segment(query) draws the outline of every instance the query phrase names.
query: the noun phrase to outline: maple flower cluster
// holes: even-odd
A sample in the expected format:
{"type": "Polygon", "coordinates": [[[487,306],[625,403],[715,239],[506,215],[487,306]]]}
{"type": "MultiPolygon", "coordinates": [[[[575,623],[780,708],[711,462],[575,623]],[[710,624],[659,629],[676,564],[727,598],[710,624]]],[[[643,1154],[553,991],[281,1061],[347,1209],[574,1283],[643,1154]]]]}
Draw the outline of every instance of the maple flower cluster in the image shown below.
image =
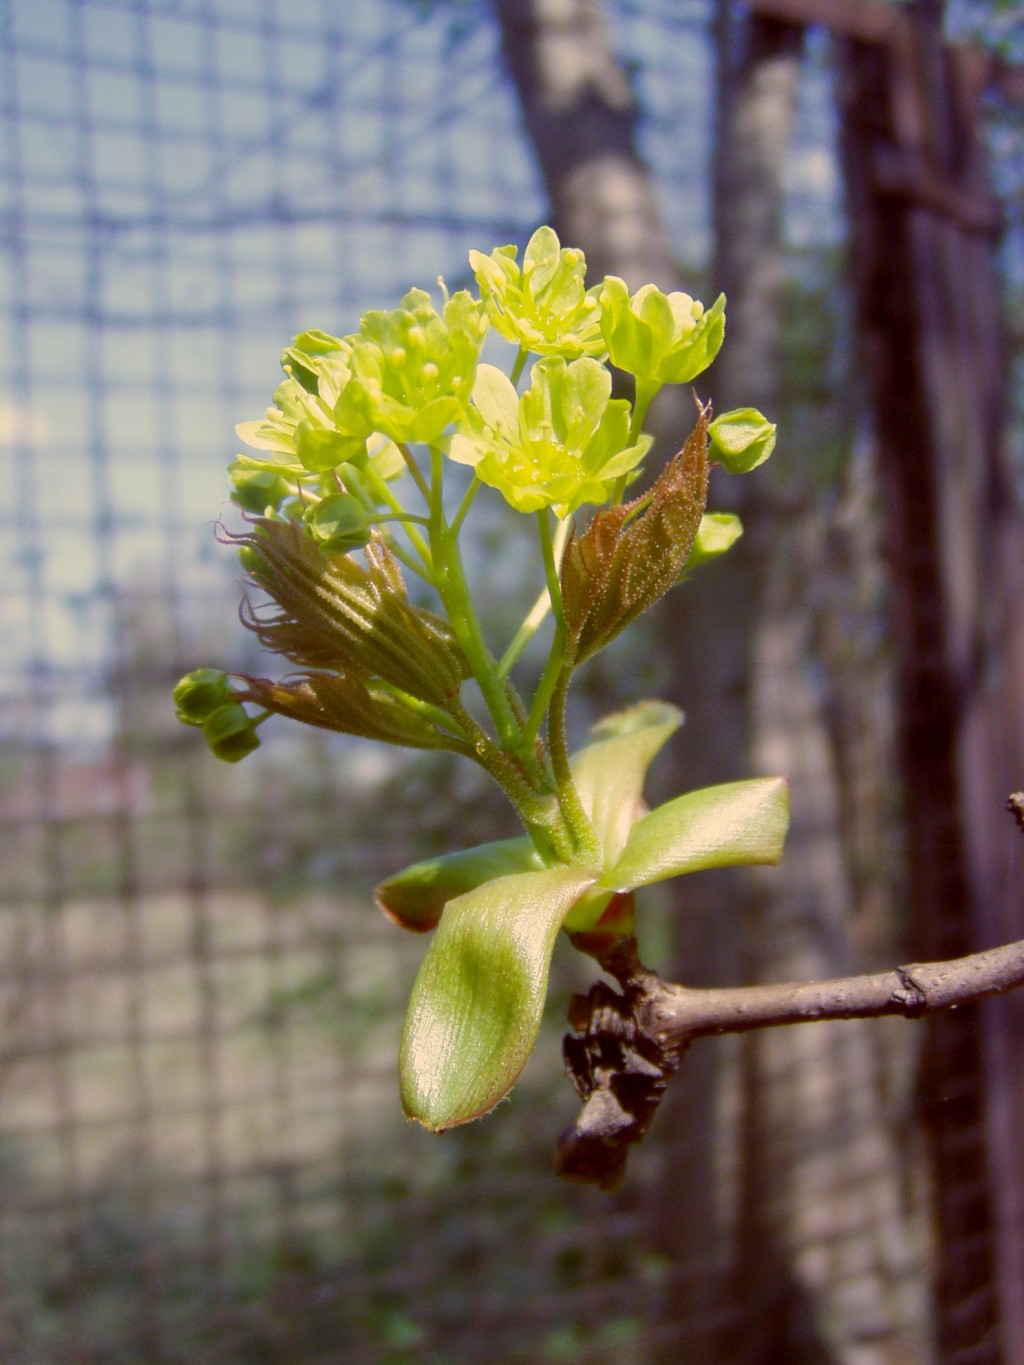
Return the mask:
{"type": "Polygon", "coordinates": [[[174,693],[180,720],[201,729],[214,755],[235,763],[259,746],[258,728],[272,715],[395,744],[456,752],[481,765],[505,791],[523,824],[520,836],[449,854],[398,873],[377,889],[378,903],[398,924],[435,935],[413,990],[401,1052],[402,1096],[408,1113],[435,1130],[468,1120],[492,1108],[514,1083],[536,1036],[557,933],[630,933],[637,887],[704,867],[779,860],[788,812],[783,779],[758,779],[692,792],[646,813],[641,791],[646,768],[682,718],[664,703],[642,703],[605,722],[577,755],[566,748],[565,705],[572,673],[697,567],[728,549],[742,530],[735,516],[706,512],[709,464],[745,473],[769,458],[776,428],[753,408],[712,416],[698,404],[696,427],[644,494],[625,500],[653,441],[642,429],[650,404],[664,384],[690,383],[713,362],[725,335],[725,297],[706,309],[689,295],[645,286],[634,293],[614,275],[587,287],[585,257],[542,226],[520,254],[514,245],[469,255],[478,291],[443,292],[439,305],[422,289],[410,289],[397,309],[368,311],[352,335],[305,331],[282,354],[283,379],[265,416],[236,428],[248,449],[228,470],[245,527],[219,534],[237,549],[257,606],[246,595],[241,620],[294,671],[274,680],[203,667],[183,677],[174,693]],[[502,652],[492,648],[469,587],[459,540],[474,502],[486,487],[536,523],[539,596],[502,652]],[[547,662],[535,679],[521,679],[524,646],[543,627],[549,638],[547,662]],[[480,361],[489,332],[512,344],[508,369],[480,361]],[[633,377],[634,399],[613,396],[611,366],[633,377]],[[406,587],[409,574],[434,596],[429,608],[406,587]],[[462,699],[468,681],[476,683],[486,714],[462,699]]]}

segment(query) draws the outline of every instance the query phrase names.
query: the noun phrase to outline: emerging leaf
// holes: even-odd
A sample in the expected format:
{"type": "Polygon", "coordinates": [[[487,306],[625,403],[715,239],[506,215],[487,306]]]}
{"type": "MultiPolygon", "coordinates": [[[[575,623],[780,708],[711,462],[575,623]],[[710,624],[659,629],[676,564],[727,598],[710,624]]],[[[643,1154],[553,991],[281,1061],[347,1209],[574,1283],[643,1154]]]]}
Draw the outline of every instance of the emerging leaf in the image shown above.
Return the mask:
{"type": "Polygon", "coordinates": [[[573,756],[571,763],[573,778],[583,806],[601,842],[604,869],[612,869],[622,852],[631,829],[643,812],[642,790],[648,767],[661,748],[682,723],[682,713],[668,702],[646,701],[604,719],[593,729],[591,741],[573,756]]]}
{"type": "Polygon", "coordinates": [[[565,917],[593,882],[593,874],[576,868],[560,867],[497,878],[447,904],[413,988],[400,1051],[401,1094],[405,1111],[431,1130],[439,1131],[471,1121],[492,1109],[509,1091],[523,1069],[536,1040],[545,1001],[549,968],[554,944],[565,917]]]}
{"type": "Polygon", "coordinates": [[[415,708],[415,704],[397,695],[378,684],[350,674],[313,672],[279,682],[240,674],[248,686],[241,697],[275,713],[313,726],[411,748],[436,749],[455,747],[450,736],[415,708]]]}
{"type": "Polygon", "coordinates": [[[675,583],[686,562],[698,531],[707,498],[707,418],[702,409],[696,427],[675,457],[668,463],[645,498],[598,511],[582,536],[570,538],[561,565],[561,582],[568,637],[568,652],[573,664],[579,664],[603,648],[638,616],[652,606],[675,583]]]}
{"type": "Polygon", "coordinates": [[[530,839],[525,836],[514,839],[484,843],[465,850],[424,860],[408,867],[378,885],[373,892],[376,902],[383,913],[402,927],[418,932],[424,932],[435,928],[448,902],[500,876],[541,869],[543,865],[530,839]]]}
{"type": "Polygon", "coordinates": [[[399,566],[382,538],[375,533],[366,549],[367,568],[349,556],[326,556],[300,526],[286,520],[257,518],[252,533],[228,539],[242,547],[250,577],[281,609],[270,616],[256,616],[250,608],[243,620],[265,646],[303,666],[380,679],[420,700],[440,704],[456,694],[469,670],[448,629],[436,616],[409,604],[399,566]]]}
{"type": "Polygon", "coordinates": [[[789,788],[785,778],[767,778],[734,782],[690,792],[673,799],[642,817],[632,828],[617,864],[600,879],[602,886],[622,892],[687,873],[719,867],[752,864],[779,864],[789,820],[789,788]]]}

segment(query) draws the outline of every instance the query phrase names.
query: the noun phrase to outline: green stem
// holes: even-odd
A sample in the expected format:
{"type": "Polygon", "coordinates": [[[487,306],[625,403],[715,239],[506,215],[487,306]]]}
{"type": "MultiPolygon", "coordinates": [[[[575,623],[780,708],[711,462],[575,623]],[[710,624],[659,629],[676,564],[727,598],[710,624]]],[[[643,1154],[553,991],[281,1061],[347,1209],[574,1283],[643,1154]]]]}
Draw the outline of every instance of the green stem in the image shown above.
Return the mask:
{"type": "Polygon", "coordinates": [[[526,645],[546,618],[551,608],[550,597],[546,588],[539,596],[517,631],[497,666],[498,676],[503,679],[507,677],[526,645]]]}
{"type": "Polygon", "coordinates": [[[494,660],[486,645],[467,584],[456,532],[446,524],[442,498],[443,456],[439,449],[431,448],[432,484],[429,492],[431,551],[436,573],[435,584],[449,620],[494,721],[503,748],[510,753],[517,753],[521,745],[520,729],[494,660]]]}
{"type": "Polygon", "coordinates": [[[467,751],[472,747],[469,743],[470,735],[464,722],[464,712],[461,716],[456,712],[462,708],[450,709],[436,705],[412,696],[400,688],[379,679],[377,685],[392,696],[406,708],[429,720],[437,727],[447,732],[455,740],[460,741],[460,752],[465,745],[467,751]]]}
{"type": "MultiPolygon", "coordinates": [[[[503,678],[507,677],[529,641],[543,623],[552,607],[550,591],[545,587],[538,597],[520,626],[501,659],[498,666],[498,675],[503,678]]],[[[554,562],[559,565],[572,523],[572,517],[568,516],[559,522],[553,541],[554,562]]]]}
{"type": "Polygon", "coordinates": [[[530,354],[528,350],[520,346],[514,363],[510,373],[510,379],[514,387],[518,387],[518,383],[530,354]]]}
{"type": "Polygon", "coordinates": [[[650,404],[663,386],[659,381],[638,379],[636,381],[635,397],[633,411],[628,438],[628,444],[634,444],[639,438],[650,404]]]}
{"type": "Polygon", "coordinates": [[[566,824],[572,833],[575,846],[574,854],[597,866],[601,858],[600,844],[591,822],[581,803],[572,775],[566,738],[565,713],[568,689],[572,673],[571,667],[567,667],[561,673],[553,690],[548,711],[548,743],[557,785],[559,806],[566,824]]]}
{"type": "Polygon", "coordinates": [[[475,474],[464,496],[451,526],[452,534],[458,534],[469,510],[482,485],[478,477],[475,474]]]}
{"type": "Polygon", "coordinates": [[[446,528],[442,534],[442,551],[444,571],[442,598],[452,625],[496,726],[503,747],[510,752],[517,752],[521,746],[520,731],[493,658],[486,646],[467,585],[457,539],[446,528]]]}
{"type": "MultiPolygon", "coordinates": [[[[549,510],[545,508],[537,512],[537,520],[548,595],[556,621],[564,624],[564,615],[562,603],[558,560],[561,547],[557,547],[552,534],[549,510]]],[[[567,519],[557,527],[560,535],[567,519]]],[[[561,539],[563,547],[565,536],[561,539]]]]}
{"type": "Polygon", "coordinates": [[[399,522],[405,524],[421,525],[429,528],[430,522],[429,518],[404,511],[382,514],[376,511],[373,516],[374,524],[383,524],[391,522],[399,522]]]}
{"type": "MultiPolygon", "coordinates": [[[[369,461],[361,475],[368,484],[377,500],[388,506],[394,514],[405,515],[405,509],[388,484],[373,467],[369,461]]],[[[416,527],[408,525],[404,527],[411,544],[419,555],[426,572],[425,576],[428,582],[434,582],[434,573],[430,549],[427,542],[416,527]]],[[[406,447],[403,455],[408,457],[406,462],[413,457],[406,447]]],[[[402,559],[409,567],[413,567],[407,559],[402,559]]],[[[422,477],[416,482],[422,487],[422,477]]]]}
{"type": "Polygon", "coordinates": [[[565,712],[568,689],[573,670],[571,663],[566,663],[566,645],[567,631],[562,601],[555,543],[552,537],[550,515],[545,508],[537,517],[549,597],[555,621],[555,630],[549,657],[534,697],[524,736],[524,743],[534,744],[546,715],[550,759],[555,779],[559,808],[573,844],[573,854],[596,864],[600,858],[599,843],[590,820],[582,806],[572,776],[566,737],[565,712]]]}
{"type": "MultiPolygon", "coordinates": [[[[632,416],[627,441],[628,445],[634,445],[641,435],[644,421],[651,403],[663,386],[659,381],[647,380],[637,377],[635,387],[635,395],[632,416]]],[[[622,475],[616,483],[612,502],[615,506],[621,503],[627,485],[628,475],[622,475]]]]}
{"type": "Polygon", "coordinates": [[[516,757],[494,743],[458,701],[453,699],[450,705],[453,718],[460,724],[467,735],[465,752],[479,764],[502,788],[518,811],[542,855],[552,856],[563,862],[570,862],[579,843],[566,825],[549,771],[541,791],[529,783],[516,757]]]}
{"type": "Polygon", "coordinates": [[[533,751],[557,684],[565,666],[565,655],[566,633],[564,623],[558,623],[549,656],[534,696],[522,742],[523,753],[533,751]]]}
{"type": "Polygon", "coordinates": [[[538,736],[554,689],[565,663],[566,629],[549,510],[545,508],[537,511],[537,522],[545,571],[547,594],[555,620],[555,631],[548,659],[533,699],[523,740],[532,749],[538,736]]]}
{"type": "Polygon", "coordinates": [[[408,445],[404,442],[396,443],[399,450],[413,479],[424,498],[429,502],[431,495],[430,489],[408,445]]]}

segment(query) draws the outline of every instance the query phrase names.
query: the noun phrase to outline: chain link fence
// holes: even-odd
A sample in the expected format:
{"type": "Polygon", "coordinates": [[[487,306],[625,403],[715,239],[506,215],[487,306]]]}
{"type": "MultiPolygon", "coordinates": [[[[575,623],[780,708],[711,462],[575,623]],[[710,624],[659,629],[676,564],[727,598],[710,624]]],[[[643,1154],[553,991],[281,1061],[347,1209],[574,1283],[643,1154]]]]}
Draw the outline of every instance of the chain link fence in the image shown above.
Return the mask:
{"type": "MultiPolygon", "coordinates": [[[[210,521],[224,511],[233,424],[266,407],[285,340],[310,325],[341,333],[415,284],[467,282],[466,249],[525,239],[546,208],[486,5],[405,0],[0,0],[0,186],[4,247],[0,292],[0,520],[4,591],[0,602],[0,1358],[8,1365],[104,1362],[648,1361],[687,1340],[662,1299],[668,1269],[650,1231],[650,1203],[671,1154],[655,1140],[636,1159],[626,1190],[611,1196],[559,1184],[551,1174],[551,1145],[573,1109],[556,1055],[567,994],[590,983],[565,953],[540,1047],[512,1101],[487,1123],[435,1139],[403,1121],[394,1062],[404,1002],[422,948],[371,908],[374,880],[429,850],[505,832],[503,811],[458,767],[281,729],[240,769],[222,770],[174,720],[168,692],[183,670],[208,661],[244,668],[252,649],[234,619],[238,588],[210,521]]],[[[699,281],[710,256],[707,193],[713,94],[706,3],[608,0],[609,23],[643,105],[642,141],[682,265],[699,281]]],[[[788,182],[794,256],[808,288],[843,239],[823,54],[816,40],[788,182]]],[[[497,528],[480,550],[496,611],[516,596],[518,553],[497,528]]]]}

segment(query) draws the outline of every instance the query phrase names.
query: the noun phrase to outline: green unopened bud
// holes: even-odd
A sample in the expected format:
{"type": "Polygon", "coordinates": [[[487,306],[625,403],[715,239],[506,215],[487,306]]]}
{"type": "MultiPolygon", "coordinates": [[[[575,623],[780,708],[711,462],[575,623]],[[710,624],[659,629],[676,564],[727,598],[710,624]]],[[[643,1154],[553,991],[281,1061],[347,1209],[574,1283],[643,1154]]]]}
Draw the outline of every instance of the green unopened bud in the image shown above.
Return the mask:
{"type": "Polygon", "coordinates": [[[681,577],[686,577],[693,569],[701,566],[727,552],[743,533],[742,523],[736,515],[729,513],[712,513],[703,515],[681,577]]]}
{"type": "Polygon", "coordinates": [[[211,714],[223,706],[233,693],[226,674],[220,670],[212,668],[200,668],[185,675],[175,687],[173,694],[178,719],[185,724],[202,726],[211,714]]]}
{"type": "Polygon", "coordinates": [[[212,753],[221,760],[232,763],[238,762],[260,746],[260,742],[255,732],[255,723],[239,702],[230,702],[221,706],[206,717],[202,724],[203,734],[212,753]]]}
{"type": "Polygon", "coordinates": [[[711,444],[710,459],[721,464],[731,473],[747,473],[768,459],[774,449],[776,438],[776,425],[770,422],[756,409],[744,408],[730,411],[721,415],[709,425],[708,433],[711,444]]]}
{"type": "Polygon", "coordinates": [[[306,518],[306,524],[322,550],[332,553],[344,553],[364,547],[370,539],[371,531],[363,504],[352,494],[339,493],[325,498],[311,508],[306,518]]]}
{"type": "Polygon", "coordinates": [[[305,420],[297,424],[295,431],[295,448],[296,454],[303,467],[313,473],[329,471],[354,455],[365,456],[365,438],[353,438],[334,430],[305,420]]]}
{"type": "Polygon", "coordinates": [[[259,468],[246,465],[240,460],[230,469],[233,486],[232,501],[244,510],[257,515],[264,515],[268,508],[278,509],[285,500],[295,494],[294,484],[279,470],[272,467],[259,468]]]}

